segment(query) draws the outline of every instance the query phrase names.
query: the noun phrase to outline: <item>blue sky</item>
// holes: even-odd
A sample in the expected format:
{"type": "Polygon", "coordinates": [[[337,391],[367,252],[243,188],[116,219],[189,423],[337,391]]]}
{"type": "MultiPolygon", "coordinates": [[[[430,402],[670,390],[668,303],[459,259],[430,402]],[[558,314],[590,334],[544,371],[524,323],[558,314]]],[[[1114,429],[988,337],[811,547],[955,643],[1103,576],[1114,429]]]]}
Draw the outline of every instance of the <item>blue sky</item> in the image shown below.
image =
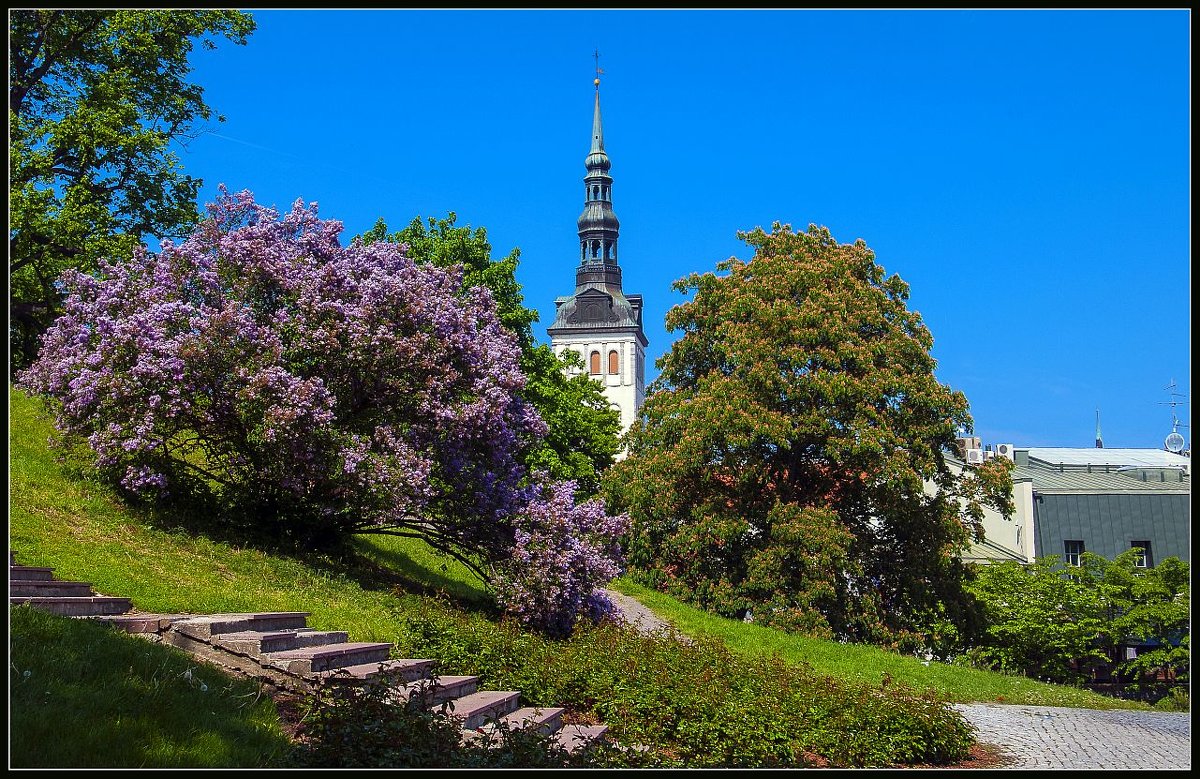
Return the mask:
{"type": "MultiPolygon", "coordinates": [[[[246,46],[195,52],[193,77],[226,120],[179,151],[184,170],[205,180],[201,200],[212,201],[218,184],[254,191],[257,201],[285,209],[298,198],[319,204],[321,216],[343,221],[346,241],[383,218],[391,228],[455,211],[460,225],[485,228],[497,258],[519,246],[525,303],[542,314],[534,333],[545,342],[556,296],[573,292],[579,216],[593,105],[594,49],[600,50],[602,108],[626,292],[643,294],[650,360],[666,353],[675,337],[663,327],[666,310],[683,300],[669,285],[692,271],[713,271],[719,259],[752,256],[735,233],[774,222],[825,225],[841,243],[865,239],[884,269],[911,284],[910,308],[919,312],[933,335],[938,380],[965,393],[983,442],[1035,446],[1093,446],[1097,408],[1106,447],[1161,447],[1172,423],[1171,393],[1190,394],[1190,11],[596,11],[250,10],[259,25],[246,46]]],[[[1190,423],[1190,397],[1182,397],[1176,415],[1190,423]]]]}

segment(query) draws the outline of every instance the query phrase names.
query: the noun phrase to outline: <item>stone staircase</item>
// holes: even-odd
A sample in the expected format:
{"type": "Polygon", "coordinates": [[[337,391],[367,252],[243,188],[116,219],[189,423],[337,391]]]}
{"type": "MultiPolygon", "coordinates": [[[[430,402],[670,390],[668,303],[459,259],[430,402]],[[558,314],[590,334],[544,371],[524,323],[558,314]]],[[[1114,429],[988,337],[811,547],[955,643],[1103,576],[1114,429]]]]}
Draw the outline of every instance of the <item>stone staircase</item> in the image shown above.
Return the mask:
{"type": "Polygon", "coordinates": [[[464,740],[482,738],[504,724],[512,728],[531,728],[553,737],[553,741],[571,753],[603,739],[608,726],[563,724],[564,708],[520,706],[520,691],[480,690],[478,676],[434,675],[432,659],[391,659],[392,643],[350,642],[347,632],[315,630],[306,626],[307,612],[282,612],[196,615],[180,614],[148,614],[135,611],[130,599],[96,594],[89,583],[56,580],[51,568],[18,565],[10,551],[10,607],[21,604],[66,616],[103,621],[127,632],[179,648],[226,671],[252,678],[277,690],[312,692],[328,684],[359,684],[384,677],[394,682],[394,696],[398,705],[416,699],[425,707],[442,709],[461,719],[464,740]]]}

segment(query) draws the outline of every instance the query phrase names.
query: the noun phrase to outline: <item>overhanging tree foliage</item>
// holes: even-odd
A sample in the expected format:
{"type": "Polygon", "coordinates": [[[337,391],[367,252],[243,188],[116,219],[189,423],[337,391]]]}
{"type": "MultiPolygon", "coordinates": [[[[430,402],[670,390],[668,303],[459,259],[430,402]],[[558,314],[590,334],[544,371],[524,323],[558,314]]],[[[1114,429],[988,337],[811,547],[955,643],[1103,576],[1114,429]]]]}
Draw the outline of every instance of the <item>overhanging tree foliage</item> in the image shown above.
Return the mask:
{"type": "Polygon", "coordinates": [[[198,85],[188,82],[190,56],[195,40],[212,49],[214,36],[243,44],[256,25],[248,14],[229,10],[72,10],[18,9],[9,14],[10,164],[10,370],[28,365],[36,354],[37,339],[60,310],[60,293],[53,287],[63,269],[95,270],[99,258],[127,258],[145,236],[179,236],[198,220],[196,196],[201,181],[184,174],[169,146],[195,132],[196,122],[212,116],[198,85]]]}
{"type": "Polygon", "coordinates": [[[1011,514],[1009,463],[999,459],[961,474],[946,462],[960,429],[971,429],[967,398],[935,380],[931,335],[916,312],[907,310],[908,286],[897,276],[886,277],[865,243],[838,244],[824,227],[797,233],[777,223],[770,234],[760,229],[738,235],[756,250],[750,262],[732,258],[717,265],[728,275],[694,274],[676,283],[676,289],[695,297],[668,312],[667,327],[683,334],[659,363],[661,371],[629,436],[629,456],[610,469],[604,483],[611,498],[632,513],[629,561],[644,582],[715,612],[818,635],[887,642],[911,639],[931,644],[953,643],[970,620],[961,585],[964,572],[958,553],[980,532],[984,502],[1011,514]]]}
{"type": "Polygon", "coordinates": [[[493,260],[485,229],[455,226],[456,216],[452,211],[446,219],[427,219],[427,226],[418,216],[404,229],[390,234],[382,219],[361,238],[366,242],[386,241],[405,245],[407,257],[442,268],[462,267],[464,288],[481,285],[492,292],[501,323],[516,336],[520,347],[519,365],[527,380],[519,394],[536,409],[548,428],[545,437],[531,443],[522,454],[523,463],[531,469],[544,470],[555,478],[575,481],[579,496],[593,496],[598,492],[600,475],[612,462],[619,448],[620,414],[611,408],[598,384],[582,371],[568,376],[567,367],[583,367],[577,353],[570,351],[560,360],[548,345],[536,343],[531,326],[538,318],[537,312],[524,306],[520,285],[514,277],[521,253],[515,248],[503,259],[493,260]]]}

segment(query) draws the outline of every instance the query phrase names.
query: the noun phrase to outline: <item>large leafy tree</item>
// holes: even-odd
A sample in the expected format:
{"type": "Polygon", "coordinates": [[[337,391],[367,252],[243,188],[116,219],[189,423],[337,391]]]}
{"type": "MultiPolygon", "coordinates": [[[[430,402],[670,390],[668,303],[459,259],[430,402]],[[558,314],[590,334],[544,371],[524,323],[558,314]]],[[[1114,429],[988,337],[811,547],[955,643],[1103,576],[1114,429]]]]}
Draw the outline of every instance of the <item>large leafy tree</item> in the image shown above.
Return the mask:
{"type": "Polygon", "coordinates": [[[10,369],[29,365],[36,353],[38,337],[62,308],[55,283],[64,269],[94,270],[100,258],[128,258],[144,236],[178,236],[198,220],[196,197],[200,181],[183,173],[170,145],[194,133],[198,122],[212,116],[198,85],[188,82],[190,54],[196,41],[212,49],[214,36],[243,44],[256,25],[248,14],[228,10],[71,10],[26,9],[9,12],[10,165],[10,369]]]}
{"type": "Polygon", "coordinates": [[[960,430],[972,427],[966,397],[935,380],[931,336],[918,314],[905,306],[910,289],[898,276],[886,277],[866,243],[838,244],[826,229],[812,226],[803,234],[776,223],[771,234],[759,229],[738,235],[756,250],[750,261],[731,258],[716,266],[728,274],[691,274],[674,287],[693,298],[668,312],[667,327],[683,334],[658,364],[661,372],[628,436],[629,456],[607,472],[607,493],[633,516],[628,560],[644,582],[720,614],[746,616],[784,629],[881,642],[953,642],[970,621],[959,553],[980,530],[984,502],[1011,513],[1009,463],[995,460],[979,470],[956,471],[946,460],[960,430]]]}
{"type": "Polygon", "coordinates": [[[406,245],[406,254],[417,261],[444,268],[461,266],[464,287],[481,286],[491,290],[501,323],[516,336],[520,349],[519,364],[528,381],[519,394],[539,412],[549,429],[544,437],[532,442],[521,455],[526,467],[545,471],[555,478],[575,481],[580,496],[592,496],[598,491],[600,475],[612,462],[619,447],[620,415],[608,404],[599,385],[584,372],[567,373],[567,367],[583,367],[577,355],[569,350],[563,358],[557,357],[549,346],[535,342],[531,326],[538,318],[537,312],[524,306],[520,283],[514,277],[521,253],[516,247],[503,259],[493,259],[485,229],[457,226],[454,212],[442,219],[416,217],[402,230],[390,234],[383,219],[361,238],[367,243],[386,241],[406,245]]]}

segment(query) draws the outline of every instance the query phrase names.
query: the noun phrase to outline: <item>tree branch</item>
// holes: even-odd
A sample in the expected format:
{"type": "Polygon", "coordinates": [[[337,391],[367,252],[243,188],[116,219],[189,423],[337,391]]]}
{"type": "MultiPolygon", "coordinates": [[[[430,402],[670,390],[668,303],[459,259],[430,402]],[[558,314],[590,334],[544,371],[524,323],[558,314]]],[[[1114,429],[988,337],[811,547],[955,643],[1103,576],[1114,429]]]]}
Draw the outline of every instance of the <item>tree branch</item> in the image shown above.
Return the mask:
{"type": "MultiPolygon", "coordinates": [[[[98,15],[92,19],[90,24],[86,25],[71,36],[63,45],[53,52],[48,51],[44,60],[29,76],[26,82],[12,87],[10,93],[10,110],[19,117],[24,99],[28,92],[35,84],[39,83],[60,60],[62,54],[80,43],[83,38],[97,29],[105,19],[105,15],[98,15]]],[[[46,31],[64,12],[56,11],[51,14],[49,23],[43,26],[41,30],[46,31]]]]}

